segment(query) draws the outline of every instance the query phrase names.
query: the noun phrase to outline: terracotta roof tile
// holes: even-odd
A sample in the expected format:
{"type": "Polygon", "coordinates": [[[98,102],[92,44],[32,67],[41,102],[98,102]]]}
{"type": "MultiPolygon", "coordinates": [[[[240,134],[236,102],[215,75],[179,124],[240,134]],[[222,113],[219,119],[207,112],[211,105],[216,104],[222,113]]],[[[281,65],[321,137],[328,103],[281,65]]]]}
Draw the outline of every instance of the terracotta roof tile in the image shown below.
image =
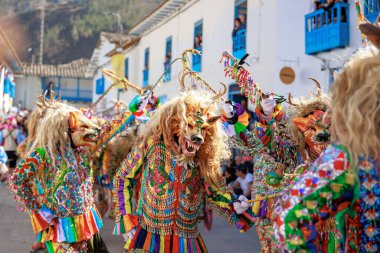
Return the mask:
{"type": "Polygon", "coordinates": [[[22,64],[22,69],[19,74],[30,75],[42,76],[46,77],[51,76],[67,77],[78,78],[85,78],[85,72],[87,68],[89,63],[89,59],[79,59],[72,62],[66,64],[54,65],[27,64],[22,64]]]}

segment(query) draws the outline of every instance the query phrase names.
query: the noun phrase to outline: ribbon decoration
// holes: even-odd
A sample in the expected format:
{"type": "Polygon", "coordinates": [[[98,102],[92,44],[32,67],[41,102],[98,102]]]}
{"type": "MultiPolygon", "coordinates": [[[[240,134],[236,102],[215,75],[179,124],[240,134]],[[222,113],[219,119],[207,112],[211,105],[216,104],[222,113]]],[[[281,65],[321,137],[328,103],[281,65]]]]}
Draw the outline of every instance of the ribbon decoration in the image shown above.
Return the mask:
{"type": "MultiPolygon", "coordinates": [[[[368,22],[364,16],[364,14],[362,6],[359,0],[355,0],[356,14],[357,12],[358,25],[365,22],[368,22]]],[[[365,34],[361,32],[362,43],[363,47],[366,47],[368,45],[368,41],[366,36],[365,34]]]]}
{"type": "Polygon", "coordinates": [[[231,77],[241,89],[241,94],[245,95],[254,104],[258,103],[260,97],[263,92],[261,88],[259,87],[258,83],[255,83],[248,70],[241,64],[240,65],[240,60],[237,59],[227,50],[223,52],[222,57],[220,61],[224,63],[224,67],[225,77],[231,77]]]}

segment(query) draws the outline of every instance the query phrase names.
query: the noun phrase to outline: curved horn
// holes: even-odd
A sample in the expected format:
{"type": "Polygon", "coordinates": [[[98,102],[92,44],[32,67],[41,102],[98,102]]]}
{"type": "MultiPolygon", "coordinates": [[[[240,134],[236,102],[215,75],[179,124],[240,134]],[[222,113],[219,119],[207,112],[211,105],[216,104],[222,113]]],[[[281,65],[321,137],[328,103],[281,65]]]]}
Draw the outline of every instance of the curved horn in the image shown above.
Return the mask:
{"type": "Polygon", "coordinates": [[[216,100],[220,98],[223,97],[224,93],[225,95],[227,91],[227,87],[224,83],[221,82],[219,83],[223,86],[223,90],[217,94],[211,99],[216,100]]]}
{"type": "Polygon", "coordinates": [[[292,97],[291,93],[288,93],[288,101],[287,101],[290,105],[295,106],[297,105],[294,103],[293,104],[292,97]]]}
{"type": "Polygon", "coordinates": [[[196,54],[201,55],[201,52],[195,49],[187,49],[182,52],[182,60],[183,70],[191,70],[190,65],[188,61],[187,54],[196,54]]]}
{"type": "Polygon", "coordinates": [[[317,96],[320,96],[322,93],[321,85],[320,84],[317,80],[313,78],[308,78],[313,81],[317,87],[317,96]]]}
{"type": "Polygon", "coordinates": [[[185,91],[186,87],[185,86],[185,78],[186,76],[191,74],[194,73],[195,73],[195,72],[188,70],[187,71],[183,71],[180,77],[179,78],[180,86],[180,90],[181,92],[185,91]]]}
{"type": "Polygon", "coordinates": [[[47,90],[46,90],[43,95],[42,100],[43,98],[42,102],[44,106],[49,107],[47,100],[46,101],[47,90]]]}

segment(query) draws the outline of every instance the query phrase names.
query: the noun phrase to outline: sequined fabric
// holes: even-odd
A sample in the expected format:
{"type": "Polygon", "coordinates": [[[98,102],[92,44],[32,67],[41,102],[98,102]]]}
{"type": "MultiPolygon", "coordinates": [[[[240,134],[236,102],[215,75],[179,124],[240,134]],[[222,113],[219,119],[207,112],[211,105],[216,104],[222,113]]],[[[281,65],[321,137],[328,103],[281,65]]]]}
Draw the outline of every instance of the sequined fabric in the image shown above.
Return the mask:
{"type": "MultiPolygon", "coordinates": [[[[134,227],[138,227],[140,231],[145,231],[149,233],[171,238],[171,234],[182,240],[192,240],[199,237],[198,226],[202,200],[202,192],[206,192],[208,198],[217,212],[230,221],[235,223],[240,230],[245,231],[253,224],[252,213],[248,212],[238,215],[233,211],[231,194],[206,185],[201,175],[196,163],[190,164],[181,164],[176,157],[164,144],[160,139],[149,138],[145,144],[141,139],[133,148],[131,152],[118,171],[114,179],[113,201],[116,202],[116,210],[118,215],[114,232],[116,234],[123,234],[134,227]],[[133,187],[136,194],[136,207],[132,207],[133,187]]],[[[127,250],[134,249],[134,244],[127,243],[127,250]]],[[[136,233],[135,237],[142,236],[136,233]]]]}
{"type": "Polygon", "coordinates": [[[277,215],[274,226],[275,235],[279,243],[279,247],[290,251],[321,252],[378,252],[380,242],[379,237],[380,232],[378,220],[380,210],[379,199],[379,171],[380,165],[379,160],[361,158],[356,170],[358,175],[350,170],[349,159],[345,148],[337,145],[330,145],[299,180],[282,195],[281,204],[275,210],[277,215]],[[317,232],[322,233],[318,236],[317,232]]]}

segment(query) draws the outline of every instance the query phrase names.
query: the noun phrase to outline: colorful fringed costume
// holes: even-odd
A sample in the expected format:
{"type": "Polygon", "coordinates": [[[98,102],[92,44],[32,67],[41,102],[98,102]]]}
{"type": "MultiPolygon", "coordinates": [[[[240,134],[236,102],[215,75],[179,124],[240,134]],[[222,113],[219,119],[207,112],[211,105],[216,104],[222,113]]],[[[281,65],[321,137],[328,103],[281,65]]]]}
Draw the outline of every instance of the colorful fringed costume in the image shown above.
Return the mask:
{"type": "Polygon", "coordinates": [[[215,210],[237,226],[242,231],[246,231],[253,223],[252,214],[249,210],[238,214],[234,209],[238,201],[228,192],[218,173],[221,158],[228,156],[228,151],[220,132],[219,116],[212,116],[215,111],[211,100],[206,96],[189,92],[184,94],[180,97],[169,102],[159,109],[147,125],[142,137],[136,144],[116,174],[114,181],[113,199],[117,204],[117,216],[114,234],[129,234],[125,248],[130,252],[208,252],[198,231],[199,216],[204,192],[213,205],[215,210]],[[136,206],[132,206],[133,196],[136,200],[136,206]]]}
{"type": "MultiPolygon", "coordinates": [[[[297,182],[284,192],[273,216],[275,233],[281,252],[380,252],[380,174],[380,121],[378,116],[380,112],[380,84],[379,80],[380,66],[380,54],[376,48],[366,48],[358,51],[337,76],[331,88],[331,106],[330,110],[332,140],[335,142],[325,150],[314,162],[307,171],[300,176],[297,182]],[[328,236],[321,236],[321,231],[328,236]]],[[[373,42],[376,47],[380,49],[380,29],[379,25],[363,24],[359,27],[368,34],[368,38],[373,42]]]]}
{"type": "Polygon", "coordinates": [[[9,181],[11,190],[16,194],[16,199],[31,216],[31,221],[34,232],[39,234],[39,240],[45,243],[49,253],[54,252],[62,253],[67,252],[87,252],[92,251],[89,242],[102,226],[101,218],[94,204],[93,191],[93,180],[90,154],[100,146],[126,127],[131,118],[131,113],[127,112],[115,119],[106,123],[100,128],[88,119],[79,111],[72,107],[64,105],[55,101],[49,102],[43,101],[46,108],[44,116],[41,120],[29,154],[25,157],[18,167],[10,176],[9,181]],[[36,194],[33,189],[35,182],[39,183],[43,191],[41,200],[36,194]]]}
{"type": "Polygon", "coordinates": [[[109,201],[111,198],[111,194],[113,178],[122,161],[126,158],[129,153],[131,148],[136,141],[138,136],[138,132],[139,124],[143,124],[149,120],[150,116],[160,105],[160,99],[152,92],[146,91],[144,94],[144,103],[141,103],[141,96],[136,96],[129,105],[129,111],[132,113],[130,122],[128,128],[116,135],[115,135],[113,139],[106,143],[105,147],[99,149],[97,159],[93,159],[97,164],[97,171],[94,171],[95,181],[94,187],[95,197],[95,202],[99,211],[103,217],[108,210],[111,218],[115,217],[114,205],[109,201]]]}
{"type": "Polygon", "coordinates": [[[333,145],[326,149],[299,181],[287,191],[283,193],[281,198],[282,206],[275,211],[281,214],[276,218],[274,227],[280,243],[291,251],[307,250],[309,252],[378,252],[380,248],[380,228],[377,221],[380,216],[380,195],[379,176],[380,160],[361,158],[356,169],[359,179],[349,169],[350,164],[347,150],[339,145],[333,145]],[[322,226],[329,239],[325,244],[323,238],[317,235],[322,226]]]}
{"type": "MultiPolygon", "coordinates": [[[[280,128],[287,119],[281,104],[284,100],[283,97],[272,94],[264,93],[254,82],[247,69],[245,69],[241,62],[235,59],[228,52],[224,52],[222,60],[224,60],[225,68],[225,74],[231,77],[242,89],[242,93],[250,99],[252,103],[256,104],[256,108],[253,116],[255,123],[252,133],[244,129],[241,131],[236,131],[236,136],[229,135],[234,146],[244,150],[248,150],[253,157],[254,165],[254,181],[252,185],[252,202],[254,202],[252,209],[254,215],[258,217],[255,221],[255,225],[261,244],[261,252],[274,252],[272,223],[270,219],[274,203],[280,192],[294,177],[297,166],[300,162],[298,149],[280,128]],[[231,59],[233,63],[231,66],[231,59]]],[[[237,104],[229,102],[233,107],[229,106],[227,102],[222,106],[223,118],[227,129],[242,129],[238,126],[237,115],[245,115],[238,110],[242,107],[237,104]]]]}

